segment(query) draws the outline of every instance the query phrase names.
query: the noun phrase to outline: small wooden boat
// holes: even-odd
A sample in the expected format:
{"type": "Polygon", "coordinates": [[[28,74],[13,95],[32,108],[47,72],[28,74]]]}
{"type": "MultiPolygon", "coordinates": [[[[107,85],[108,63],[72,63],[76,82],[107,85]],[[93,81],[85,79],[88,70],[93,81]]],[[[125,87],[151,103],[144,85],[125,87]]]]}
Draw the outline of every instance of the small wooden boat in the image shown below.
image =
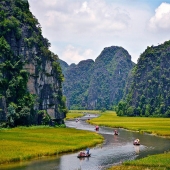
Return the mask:
{"type": "Polygon", "coordinates": [[[77,157],[77,158],[90,157],[92,155],[90,154],[86,154],[80,155],[80,153],[77,157]]]}

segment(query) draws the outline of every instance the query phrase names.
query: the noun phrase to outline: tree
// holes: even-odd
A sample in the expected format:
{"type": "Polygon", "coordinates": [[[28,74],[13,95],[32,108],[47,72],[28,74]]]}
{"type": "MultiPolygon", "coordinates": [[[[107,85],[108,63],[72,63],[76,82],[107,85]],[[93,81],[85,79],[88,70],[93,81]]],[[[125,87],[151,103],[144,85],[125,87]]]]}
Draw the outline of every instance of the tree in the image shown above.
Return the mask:
{"type": "Polygon", "coordinates": [[[125,113],[127,103],[123,101],[120,101],[118,104],[117,110],[116,111],[118,116],[122,116],[122,112],[125,116],[126,112],[125,113]]]}
{"type": "Polygon", "coordinates": [[[133,106],[129,106],[131,107],[128,107],[127,111],[127,115],[130,116],[134,116],[134,110],[135,110],[133,106]]]}

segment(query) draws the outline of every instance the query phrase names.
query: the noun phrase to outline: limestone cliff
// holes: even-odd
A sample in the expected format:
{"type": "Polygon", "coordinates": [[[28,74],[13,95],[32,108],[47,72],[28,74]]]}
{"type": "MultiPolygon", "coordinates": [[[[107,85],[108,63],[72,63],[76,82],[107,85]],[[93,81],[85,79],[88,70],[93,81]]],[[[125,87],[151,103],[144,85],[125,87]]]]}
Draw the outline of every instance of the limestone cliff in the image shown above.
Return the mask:
{"type": "Polygon", "coordinates": [[[119,103],[117,109],[117,114],[121,116],[125,115],[128,116],[144,116],[149,117],[147,116],[158,117],[170,117],[170,79],[170,41],[167,41],[162,44],[155,46],[147,47],[145,51],[141,54],[137,64],[133,69],[129,78],[128,83],[126,87],[125,93],[124,100],[119,103]]]}
{"type": "Polygon", "coordinates": [[[0,69],[1,73],[0,78],[5,84],[0,84],[0,93],[1,99],[0,104],[1,110],[0,115],[1,120],[6,120],[10,115],[9,111],[9,106],[13,107],[15,112],[21,115],[22,108],[28,106],[30,113],[29,117],[32,117],[34,123],[37,123],[37,115],[39,110],[45,110],[49,114],[52,119],[56,119],[60,124],[65,117],[66,110],[65,105],[62,93],[62,85],[63,77],[57,55],[53,54],[49,49],[50,44],[47,39],[42,36],[41,29],[40,25],[37,20],[32,14],[29,10],[29,5],[27,1],[19,0],[2,0],[0,3],[1,18],[0,23],[0,69]],[[27,105],[27,101],[33,102],[33,105],[27,105]],[[26,80],[26,89],[22,87],[24,87],[24,83],[26,80]],[[19,91],[23,88],[22,92],[19,91]],[[16,94],[18,90],[19,94],[16,94]]]}
{"type": "Polygon", "coordinates": [[[122,99],[126,82],[127,80],[128,74],[134,65],[135,64],[131,61],[131,57],[126,50],[121,47],[111,46],[104,49],[101,53],[96,59],[95,61],[91,60],[81,61],[78,65],[72,64],[70,66],[62,64],[62,70],[64,70],[65,80],[63,84],[63,92],[67,99],[67,105],[69,109],[111,109],[112,106],[115,105],[122,99]]]}

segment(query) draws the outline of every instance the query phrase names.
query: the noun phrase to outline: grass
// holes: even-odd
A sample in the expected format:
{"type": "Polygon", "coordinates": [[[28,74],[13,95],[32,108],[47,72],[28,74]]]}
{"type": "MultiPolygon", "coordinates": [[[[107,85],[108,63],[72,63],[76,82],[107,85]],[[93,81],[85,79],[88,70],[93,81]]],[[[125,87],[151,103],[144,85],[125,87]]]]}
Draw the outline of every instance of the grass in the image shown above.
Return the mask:
{"type": "Polygon", "coordinates": [[[90,114],[88,113],[93,114],[98,114],[102,111],[98,110],[69,110],[69,113],[80,113],[87,114],[85,113],[90,114]]]}
{"type": "Polygon", "coordinates": [[[77,118],[82,117],[84,115],[83,112],[68,112],[66,116],[65,120],[77,118]]]}
{"type": "MultiPolygon", "coordinates": [[[[170,118],[153,118],[147,117],[149,118],[143,117],[118,117],[115,112],[108,111],[103,113],[102,113],[100,117],[92,119],[88,121],[89,123],[101,126],[115,127],[119,127],[135,131],[138,131],[142,133],[145,132],[152,134],[158,135],[159,136],[170,137],[170,118]]],[[[154,155],[146,157],[142,159],[124,162],[122,165],[116,166],[111,167],[109,170],[160,170],[169,170],[170,168],[170,163],[169,165],[170,159],[170,152],[167,153],[154,155]]]]}
{"type": "Polygon", "coordinates": [[[164,154],[159,154],[146,157],[138,160],[128,161],[123,163],[123,165],[115,166],[110,168],[109,170],[128,170],[126,169],[133,170],[169,170],[170,168],[170,163],[169,165],[170,159],[170,153],[166,153],[164,154]]]}
{"type": "Polygon", "coordinates": [[[45,156],[56,155],[61,153],[72,152],[83,149],[87,147],[90,147],[100,143],[103,141],[103,137],[96,133],[92,132],[79,130],[71,128],[58,128],[41,126],[39,127],[32,127],[28,128],[24,127],[20,127],[11,129],[0,129],[0,147],[1,145],[0,154],[0,164],[10,163],[11,162],[17,162],[27,160],[34,158],[45,156]]]}
{"type": "Polygon", "coordinates": [[[65,120],[78,118],[81,117],[86,114],[99,114],[100,111],[94,110],[70,110],[67,114],[65,120]]]}
{"type": "Polygon", "coordinates": [[[138,131],[142,133],[144,132],[154,134],[159,136],[170,137],[170,118],[160,118],[142,117],[118,117],[115,112],[111,111],[109,111],[102,113],[98,118],[92,119],[88,121],[89,123],[102,126],[114,127],[118,127],[127,129],[129,130],[138,131]]]}

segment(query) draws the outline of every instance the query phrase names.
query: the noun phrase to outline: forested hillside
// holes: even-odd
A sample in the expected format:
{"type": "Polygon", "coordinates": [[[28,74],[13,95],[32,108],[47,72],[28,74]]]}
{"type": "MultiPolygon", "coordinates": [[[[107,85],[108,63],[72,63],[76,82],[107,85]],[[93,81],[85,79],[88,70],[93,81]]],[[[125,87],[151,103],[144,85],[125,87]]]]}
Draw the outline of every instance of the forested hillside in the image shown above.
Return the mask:
{"type": "Polygon", "coordinates": [[[67,101],[67,107],[70,109],[85,109],[87,105],[87,100],[89,85],[90,87],[91,76],[93,73],[94,65],[94,61],[89,59],[89,60],[82,61],[77,65],[74,64],[70,65],[64,73],[65,80],[63,84],[63,93],[66,97],[67,101]]]}
{"type": "Polygon", "coordinates": [[[41,27],[37,20],[30,11],[28,2],[25,0],[1,0],[0,3],[0,122],[5,126],[31,125],[32,124],[49,124],[52,118],[54,120],[61,124],[66,112],[65,100],[62,94],[62,85],[63,77],[57,55],[53,54],[49,49],[50,44],[48,40],[42,36],[41,27]]]}
{"type": "Polygon", "coordinates": [[[168,41],[163,44],[156,46],[147,47],[147,48],[140,57],[137,64],[133,69],[131,74],[131,78],[126,89],[126,94],[123,100],[118,104],[117,111],[118,115],[139,116],[157,116],[170,117],[170,41],[168,41]]]}
{"type": "Polygon", "coordinates": [[[67,65],[61,65],[65,78],[63,85],[63,92],[67,99],[67,105],[69,109],[111,109],[113,105],[115,105],[121,100],[123,96],[123,92],[129,72],[135,64],[131,61],[131,57],[126,50],[121,47],[112,46],[104,49],[101,53],[96,59],[95,62],[92,60],[81,61],[78,65],[73,64],[68,67],[67,65]]]}

